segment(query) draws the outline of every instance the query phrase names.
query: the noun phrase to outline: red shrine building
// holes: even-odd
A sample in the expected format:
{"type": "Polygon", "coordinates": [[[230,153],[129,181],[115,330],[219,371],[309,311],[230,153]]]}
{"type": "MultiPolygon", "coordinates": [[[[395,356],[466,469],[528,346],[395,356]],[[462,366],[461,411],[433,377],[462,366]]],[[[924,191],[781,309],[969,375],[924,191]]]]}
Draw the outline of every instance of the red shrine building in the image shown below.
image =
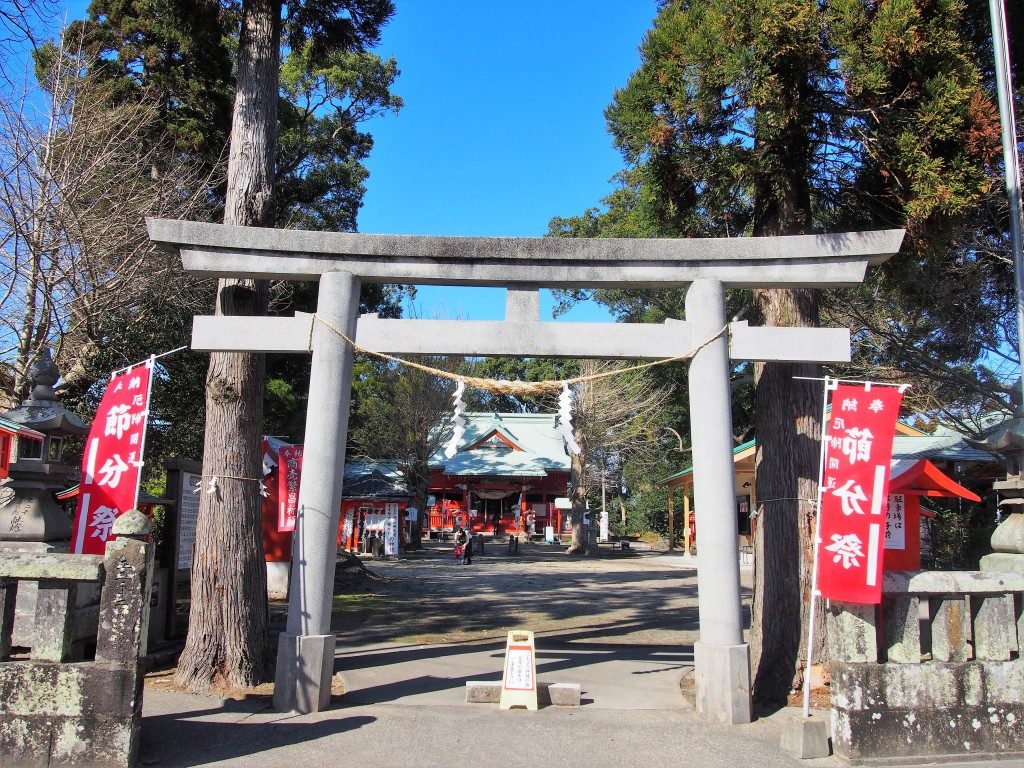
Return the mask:
{"type": "Polygon", "coordinates": [[[556,414],[502,413],[465,413],[466,428],[454,457],[445,456],[443,447],[430,460],[431,471],[430,494],[435,503],[429,509],[429,530],[433,536],[459,525],[469,526],[473,532],[503,533],[525,530],[528,516],[532,512],[535,532],[542,533],[549,526],[560,532],[565,523],[554,499],[567,496],[570,464],[563,437],[556,423],[556,414]]]}
{"type": "Polygon", "coordinates": [[[0,417],[0,480],[7,478],[9,474],[9,467],[19,456],[26,458],[41,457],[44,435],[40,432],[4,418],[0,417]]]}
{"type": "MultiPolygon", "coordinates": [[[[939,426],[931,435],[902,423],[896,423],[894,436],[887,511],[884,564],[885,570],[917,570],[922,567],[923,533],[930,533],[930,524],[923,522],[937,517],[928,507],[928,500],[938,498],[959,499],[973,503],[981,502],[980,496],[960,483],[966,482],[976,487],[990,487],[993,480],[1001,476],[1002,464],[992,454],[972,447],[963,435],[945,426],[939,426]]],[[[752,564],[754,531],[756,526],[758,505],[755,491],[755,464],[756,442],[752,440],[733,448],[738,542],[742,563],[752,564]]],[[[688,552],[692,544],[697,544],[695,523],[700,511],[692,508],[693,467],[688,467],[657,483],[668,490],[669,534],[672,546],[679,541],[688,552]],[[674,499],[676,490],[682,490],[683,512],[680,531],[677,527],[674,499]]]]}

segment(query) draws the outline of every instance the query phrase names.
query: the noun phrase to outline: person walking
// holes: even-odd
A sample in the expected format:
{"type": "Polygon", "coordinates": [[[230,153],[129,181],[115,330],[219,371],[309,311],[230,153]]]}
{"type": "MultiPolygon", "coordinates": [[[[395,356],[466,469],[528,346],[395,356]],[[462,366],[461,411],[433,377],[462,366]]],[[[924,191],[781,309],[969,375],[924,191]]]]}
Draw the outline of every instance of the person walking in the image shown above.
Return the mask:
{"type": "Polygon", "coordinates": [[[456,560],[463,564],[468,565],[472,563],[471,554],[472,556],[472,542],[471,535],[463,528],[459,527],[456,532],[454,539],[455,544],[454,553],[456,560]]]}

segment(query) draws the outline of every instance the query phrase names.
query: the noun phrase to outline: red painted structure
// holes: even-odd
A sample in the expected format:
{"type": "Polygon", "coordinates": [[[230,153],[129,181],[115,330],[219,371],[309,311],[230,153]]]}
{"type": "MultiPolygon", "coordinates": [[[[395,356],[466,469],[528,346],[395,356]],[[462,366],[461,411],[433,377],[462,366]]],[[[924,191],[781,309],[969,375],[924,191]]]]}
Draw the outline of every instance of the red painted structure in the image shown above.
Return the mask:
{"type": "Polygon", "coordinates": [[[9,466],[11,462],[11,453],[16,433],[0,427],[0,480],[9,477],[9,466]]]}
{"type": "MultiPolygon", "coordinates": [[[[343,498],[340,511],[337,543],[340,549],[354,552],[359,549],[368,527],[373,531],[378,525],[377,515],[382,516],[387,504],[398,504],[400,524],[399,551],[403,551],[406,537],[405,512],[409,504],[409,494],[405,493],[379,471],[373,469],[381,465],[366,465],[372,468],[360,473],[358,463],[346,464],[343,498]],[[346,536],[346,520],[351,520],[350,534],[346,536]]],[[[278,440],[264,439],[265,466],[271,469],[263,484],[268,492],[262,503],[262,532],[266,562],[286,562],[291,561],[292,531],[278,531],[279,489],[277,451],[283,444],[278,440]]]]}
{"type": "Polygon", "coordinates": [[[535,531],[541,534],[546,526],[553,526],[557,532],[563,528],[562,513],[554,507],[554,498],[567,496],[568,473],[553,473],[542,479],[532,478],[482,476],[451,478],[438,471],[432,475],[430,491],[437,501],[429,510],[429,526],[432,531],[450,531],[456,526],[470,526],[472,532],[490,532],[498,534],[526,530],[527,515],[531,512],[535,515],[535,531]]]}
{"type": "Polygon", "coordinates": [[[531,518],[536,534],[543,534],[545,527],[551,526],[560,532],[563,526],[562,513],[555,508],[554,499],[566,496],[569,478],[568,462],[559,436],[554,442],[560,455],[542,454],[541,451],[551,451],[551,436],[556,434],[553,415],[529,414],[466,414],[475,433],[460,449],[452,461],[440,459],[434,463],[429,492],[436,502],[428,510],[428,529],[433,533],[452,531],[457,526],[467,527],[471,532],[493,533],[526,532],[531,518]]]}
{"type": "Polygon", "coordinates": [[[884,569],[894,571],[915,571],[921,569],[921,518],[935,516],[921,507],[921,498],[960,498],[973,502],[981,502],[980,497],[957,483],[927,459],[921,459],[915,462],[909,461],[895,462],[889,488],[889,496],[904,495],[905,521],[904,547],[900,549],[885,548],[884,553],[884,569]]]}
{"type": "Polygon", "coordinates": [[[35,430],[0,417],[0,480],[9,478],[9,467],[17,458],[15,451],[19,451],[22,457],[41,457],[43,434],[35,430]],[[18,437],[23,442],[19,449],[18,437]]]}

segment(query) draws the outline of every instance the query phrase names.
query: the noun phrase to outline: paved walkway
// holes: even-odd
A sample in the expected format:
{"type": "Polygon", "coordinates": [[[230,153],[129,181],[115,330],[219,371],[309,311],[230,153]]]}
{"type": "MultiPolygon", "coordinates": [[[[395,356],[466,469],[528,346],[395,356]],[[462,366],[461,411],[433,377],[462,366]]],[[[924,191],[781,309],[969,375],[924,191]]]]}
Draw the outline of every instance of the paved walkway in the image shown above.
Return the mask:
{"type": "MultiPolygon", "coordinates": [[[[623,768],[634,765],[687,766],[794,766],[802,764],[778,750],[778,723],[767,719],[735,729],[710,726],[682,708],[630,710],[601,709],[585,705],[578,709],[545,708],[537,712],[498,711],[496,705],[374,703],[345,705],[314,715],[288,717],[266,710],[264,701],[225,702],[169,692],[147,693],[142,758],[145,765],[288,766],[342,765],[369,768],[422,768],[464,766],[468,768],[518,768],[570,763],[591,768],[623,768]]],[[[804,766],[839,765],[831,759],[803,762],[804,766]]]]}
{"type": "Polygon", "coordinates": [[[784,712],[734,729],[698,720],[679,688],[680,677],[692,664],[692,644],[696,636],[696,573],[680,567],[681,556],[646,554],[611,559],[571,560],[540,546],[525,549],[522,557],[510,561],[498,547],[466,568],[453,563],[444,550],[432,550],[403,562],[370,564],[380,575],[371,592],[336,600],[334,626],[340,638],[335,670],[343,677],[347,693],[326,712],[303,716],[275,713],[266,695],[238,701],[193,696],[149,684],[145,692],[142,757],[143,765],[287,766],[344,765],[393,768],[537,766],[570,763],[591,768],[617,768],[645,764],[668,766],[841,766],[836,758],[800,762],[778,749],[784,712]],[[496,706],[464,703],[465,680],[500,680],[506,631],[517,626],[536,630],[538,679],[543,682],[579,682],[583,690],[582,708],[500,712],[496,706]]]}

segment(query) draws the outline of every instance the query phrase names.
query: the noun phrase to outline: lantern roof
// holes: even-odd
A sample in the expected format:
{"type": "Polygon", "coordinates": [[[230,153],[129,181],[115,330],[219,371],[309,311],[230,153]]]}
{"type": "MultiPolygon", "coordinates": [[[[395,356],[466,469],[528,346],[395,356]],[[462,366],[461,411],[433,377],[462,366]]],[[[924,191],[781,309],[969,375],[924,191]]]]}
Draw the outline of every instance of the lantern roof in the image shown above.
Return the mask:
{"type": "Polygon", "coordinates": [[[3,418],[20,426],[48,435],[56,436],[69,435],[86,435],[89,430],[89,425],[59,402],[53,388],[61,376],[48,348],[29,368],[29,378],[32,388],[31,395],[15,408],[2,414],[3,418]]]}

